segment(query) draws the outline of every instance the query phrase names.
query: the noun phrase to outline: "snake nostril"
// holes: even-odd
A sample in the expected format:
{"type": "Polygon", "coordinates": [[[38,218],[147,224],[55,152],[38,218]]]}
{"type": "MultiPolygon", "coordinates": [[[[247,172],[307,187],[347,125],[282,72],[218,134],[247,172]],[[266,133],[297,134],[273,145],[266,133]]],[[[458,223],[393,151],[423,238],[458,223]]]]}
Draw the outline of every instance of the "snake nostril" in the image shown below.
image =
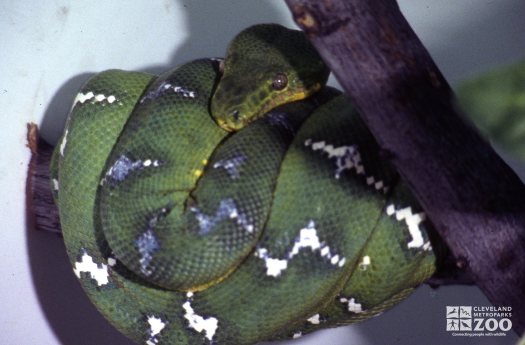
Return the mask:
{"type": "Polygon", "coordinates": [[[232,113],[233,120],[236,122],[238,122],[240,118],[240,114],[239,110],[234,110],[232,113]]]}

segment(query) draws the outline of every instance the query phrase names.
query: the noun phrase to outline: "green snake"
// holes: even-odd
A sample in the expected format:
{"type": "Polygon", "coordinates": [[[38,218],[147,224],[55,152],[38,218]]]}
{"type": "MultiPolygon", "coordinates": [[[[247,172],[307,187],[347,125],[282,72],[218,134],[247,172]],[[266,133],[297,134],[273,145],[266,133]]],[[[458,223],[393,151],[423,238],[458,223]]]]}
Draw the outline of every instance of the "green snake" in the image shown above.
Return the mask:
{"type": "Polygon", "coordinates": [[[93,76],[78,93],[53,157],[51,175],[64,238],[72,267],[92,302],[115,327],[138,344],[250,344],[265,340],[293,338],[316,330],[364,320],[379,313],[404,298],[435,271],[435,260],[423,211],[391,167],[382,158],[378,146],[349,101],[341,92],[325,86],[329,71],[303,33],[270,23],[244,29],[231,43],[225,59],[201,59],[189,62],[159,76],[111,69],[93,76]]]}

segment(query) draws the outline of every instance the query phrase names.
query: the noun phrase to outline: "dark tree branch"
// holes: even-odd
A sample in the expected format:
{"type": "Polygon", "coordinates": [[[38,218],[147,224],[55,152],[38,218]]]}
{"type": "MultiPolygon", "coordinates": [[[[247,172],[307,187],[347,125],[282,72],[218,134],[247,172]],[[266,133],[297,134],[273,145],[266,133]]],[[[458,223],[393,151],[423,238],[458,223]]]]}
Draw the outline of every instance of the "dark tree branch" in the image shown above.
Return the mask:
{"type": "Polygon", "coordinates": [[[479,134],[459,113],[450,87],[403,16],[394,0],[286,0],[297,24],[304,30],[351,98],[388,158],[408,183],[461,267],[472,274],[477,284],[493,304],[499,306],[513,306],[512,320],[515,331],[521,334],[525,328],[525,186],[479,134]]]}
{"type": "Polygon", "coordinates": [[[53,147],[39,137],[36,124],[28,124],[28,132],[27,136],[28,144],[32,154],[30,162],[27,185],[28,193],[28,204],[36,229],[54,232],[61,233],[58,209],[55,204],[53,198],[49,171],[49,167],[53,150],[53,147]]]}

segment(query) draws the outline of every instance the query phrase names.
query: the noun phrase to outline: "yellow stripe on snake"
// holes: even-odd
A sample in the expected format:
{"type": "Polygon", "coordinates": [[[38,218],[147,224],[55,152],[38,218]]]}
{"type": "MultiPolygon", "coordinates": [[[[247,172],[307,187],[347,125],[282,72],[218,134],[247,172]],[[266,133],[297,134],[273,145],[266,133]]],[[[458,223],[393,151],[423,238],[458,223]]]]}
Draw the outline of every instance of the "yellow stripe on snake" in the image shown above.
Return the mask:
{"type": "Polygon", "coordinates": [[[54,153],[51,174],[64,237],[73,270],[92,302],[115,327],[139,344],[250,344],[265,340],[292,338],[320,329],[360,321],[377,314],[401,300],[433,273],[435,260],[428,234],[429,225],[420,207],[394,171],[381,157],[377,144],[345,96],[325,85],[329,71],[302,32],[270,24],[253,26],[240,33],[230,45],[225,59],[198,59],[158,76],[114,70],[99,73],[90,79],[76,97],[62,137],[54,153]]]}

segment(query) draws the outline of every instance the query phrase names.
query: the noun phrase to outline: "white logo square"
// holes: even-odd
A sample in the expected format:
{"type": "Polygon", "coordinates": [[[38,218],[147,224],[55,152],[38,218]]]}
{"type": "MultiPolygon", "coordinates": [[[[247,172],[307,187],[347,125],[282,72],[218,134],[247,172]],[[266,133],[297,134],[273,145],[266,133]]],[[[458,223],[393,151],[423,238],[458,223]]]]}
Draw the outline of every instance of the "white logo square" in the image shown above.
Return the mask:
{"type": "Polygon", "coordinates": [[[459,307],[457,306],[447,306],[446,309],[446,318],[459,318],[459,307]]]}
{"type": "Polygon", "coordinates": [[[459,309],[459,317],[462,318],[472,318],[472,306],[460,306],[459,309]]]}
{"type": "Polygon", "coordinates": [[[461,319],[459,320],[460,326],[460,330],[465,331],[472,331],[472,319],[461,319]]]}
{"type": "Polygon", "coordinates": [[[458,331],[459,329],[459,319],[447,319],[447,323],[446,328],[447,331],[458,331]]]}

